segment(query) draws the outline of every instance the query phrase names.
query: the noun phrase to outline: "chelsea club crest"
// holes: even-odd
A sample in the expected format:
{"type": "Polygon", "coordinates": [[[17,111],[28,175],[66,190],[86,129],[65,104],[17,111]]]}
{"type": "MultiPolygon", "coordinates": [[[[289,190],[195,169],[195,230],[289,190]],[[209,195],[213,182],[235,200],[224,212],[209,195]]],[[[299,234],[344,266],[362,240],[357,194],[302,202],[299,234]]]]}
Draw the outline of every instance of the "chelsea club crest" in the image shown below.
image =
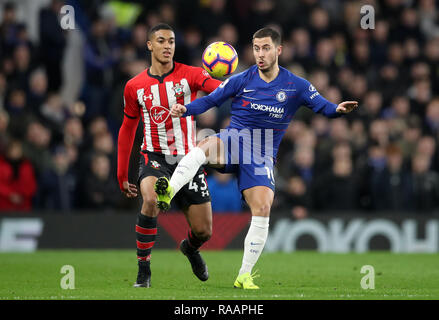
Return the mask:
{"type": "Polygon", "coordinates": [[[276,95],[276,99],[280,102],[284,102],[286,100],[287,96],[285,92],[283,91],[279,91],[276,95]]]}

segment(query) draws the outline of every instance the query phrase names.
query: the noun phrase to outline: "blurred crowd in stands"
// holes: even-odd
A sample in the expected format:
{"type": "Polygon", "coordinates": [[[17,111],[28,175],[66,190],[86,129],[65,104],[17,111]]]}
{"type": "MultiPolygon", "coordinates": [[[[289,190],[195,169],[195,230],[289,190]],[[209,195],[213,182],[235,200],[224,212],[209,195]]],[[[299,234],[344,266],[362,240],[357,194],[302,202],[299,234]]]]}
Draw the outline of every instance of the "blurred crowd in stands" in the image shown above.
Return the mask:
{"type": "MultiPolygon", "coordinates": [[[[138,208],[138,202],[124,199],[118,189],[116,174],[117,135],[123,116],[123,91],[126,81],[149,66],[150,58],[146,45],[148,28],[160,22],[168,23],[176,29],[176,61],[200,67],[202,51],[210,43],[220,39],[236,47],[240,61],[237,73],[254,64],[250,37],[259,28],[270,25],[280,30],[283,37],[283,52],[280,58],[280,65],[309,80],[325,98],[335,103],[345,100],[359,100],[360,108],[347,116],[330,120],[301,107],[286,133],[278,154],[274,209],[299,219],[321,211],[408,212],[431,212],[439,210],[439,2],[434,0],[330,1],[308,0],[188,0],[115,2],[98,0],[42,1],[33,30],[19,13],[26,1],[0,2],[0,211],[52,210],[62,212],[87,209],[106,211],[138,208]],[[75,8],[75,30],[81,45],[70,45],[75,32],[60,28],[60,10],[65,3],[75,8]],[[367,3],[375,9],[374,29],[361,29],[360,7],[367,3]],[[68,53],[74,62],[64,66],[68,53]],[[78,91],[65,89],[74,87],[79,84],[78,91]]],[[[244,210],[234,177],[209,171],[208,182],[215,212],[244,210]]],[[[219,108],[214,108],[197,118],[197,127],[218,130],[227,122],[230,106],[226,103],[219,108]]],[[[141,135],[139,128],[130,166],[130,180],[137,181],[137,161],[141,135]]]]}

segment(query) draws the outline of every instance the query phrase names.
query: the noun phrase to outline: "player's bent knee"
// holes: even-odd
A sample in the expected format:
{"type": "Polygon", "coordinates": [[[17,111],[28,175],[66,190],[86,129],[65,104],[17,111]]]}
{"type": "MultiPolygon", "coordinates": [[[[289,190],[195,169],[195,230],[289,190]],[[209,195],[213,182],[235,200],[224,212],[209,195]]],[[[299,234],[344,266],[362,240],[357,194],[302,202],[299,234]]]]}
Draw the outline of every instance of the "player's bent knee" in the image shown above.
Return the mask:
{"type": "Polygon", "coordinates": [[[220,139],[216,137],[208,137],[204,139],[196,146],[198,147],[204,151],[206,158],[210,164],[217,164],[222,163],[222,153],[223,155],[222,148],[221,143],[222,143],[220,139]]]}
{"type": "Polygon", "coordinates": [[[151,216],[155,216],[157,215],[159,211],[157,207],[156,199],[151,197],[143,197],[142,212],[142,214],[146,213],[146,215],[151,216]]]}
{"type": "Polygon", "coordinates": [[[203,241],[207,241],[211,238],[212,234],[212,228],[204,227],[206,228],[194,228],[192,229],[192,233],[199,239],[203,241]]]}
{"type": "Polygon", "coordinates": [[[263,203],[252,207],[251,209],[252,215],[257,216],[261,216],[268,217],[270,214],[271,209],[271,205],[268,203],[263,203]]]}

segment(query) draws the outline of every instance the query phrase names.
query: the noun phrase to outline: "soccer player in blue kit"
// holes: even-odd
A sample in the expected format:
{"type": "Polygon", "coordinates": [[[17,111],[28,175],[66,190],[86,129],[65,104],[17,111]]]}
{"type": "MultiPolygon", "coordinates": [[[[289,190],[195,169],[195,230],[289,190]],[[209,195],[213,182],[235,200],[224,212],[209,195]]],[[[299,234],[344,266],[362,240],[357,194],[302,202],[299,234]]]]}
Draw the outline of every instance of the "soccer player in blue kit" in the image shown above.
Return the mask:
{"type": "Polygon", "coordinates": [[[231,119],[229,126],[218,134],[205,138],[180,161],[170,180],[165,177],[159,178],[154,186],[157,196],[157,205],[163,210],[169,209],[171,200],[178,191],[194,177],[200,166],[206,163],[223,173],[233,173],[237,176],[239,189],[252,214],[251,222],[244,244],[244,251],[241,268],[234,284],[234,288],[253,289],[260,289],[254,284],[252,270],[264,247],[268,235],[270,211],[274,196],[274,185],[273,168],[278,148],[284,134],[296,111],[303,105],[330,118],[334,118],[358,108],[358,101],[347,101],[336,105],[323,98],[312,84],[278,65],[278,58],[282,51],[280,34],[272,28],[262,28],[253,35],[253,53],[257,64],[243,72],[232,76],[224,81],[219,87],[207,96],[197,99],[185,106],[178,104],[173,105],[170,115],[176,117],[201,114],[212,107],[221,105],[232,96],[231,119]]]}

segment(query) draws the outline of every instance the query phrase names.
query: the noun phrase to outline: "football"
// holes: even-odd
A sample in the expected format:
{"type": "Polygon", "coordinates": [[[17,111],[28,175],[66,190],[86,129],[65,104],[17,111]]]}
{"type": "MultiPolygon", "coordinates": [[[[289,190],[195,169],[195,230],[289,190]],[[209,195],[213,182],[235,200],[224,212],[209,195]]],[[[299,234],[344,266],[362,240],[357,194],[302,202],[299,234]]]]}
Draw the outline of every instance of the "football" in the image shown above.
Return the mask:
{"type": "Polygon", "coordinates": [[[204,51],[202,57],[202,63],[203,67],[211,76],[216,77],[223,77],[229,75],[235,71],[237,67],[238,63],[238,56],[235,49],[229,44],[225,42],[220,41],[210,44],[204,51]]]}

